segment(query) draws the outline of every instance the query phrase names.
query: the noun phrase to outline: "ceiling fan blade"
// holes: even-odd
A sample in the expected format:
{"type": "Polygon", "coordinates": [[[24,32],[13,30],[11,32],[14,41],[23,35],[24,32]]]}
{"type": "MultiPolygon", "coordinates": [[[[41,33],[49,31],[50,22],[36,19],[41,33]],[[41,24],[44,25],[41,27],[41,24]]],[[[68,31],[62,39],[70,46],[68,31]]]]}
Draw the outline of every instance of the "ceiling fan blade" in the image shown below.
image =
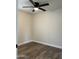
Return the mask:
{"type": "Polygon", "coordinates": [[[48,3],[44,3],[46,4],[39,5],[39,7],[48,6],[50,4],[48,3]]]}
{"type": "Polygon", "coordinates": [[[35,7],[35,2],[33,0],[28,0],[34,5],[35,7]]]}
{"type": "Polygon", "coordinates": [[[41,9],[39,10],[46,11],[46,10],[42,8],[38,8],[41,9]]]}
{"type": "Polygon", "coordinates": [[[35,8],[32,6],[23,6],[23,8],[35,8]]]}

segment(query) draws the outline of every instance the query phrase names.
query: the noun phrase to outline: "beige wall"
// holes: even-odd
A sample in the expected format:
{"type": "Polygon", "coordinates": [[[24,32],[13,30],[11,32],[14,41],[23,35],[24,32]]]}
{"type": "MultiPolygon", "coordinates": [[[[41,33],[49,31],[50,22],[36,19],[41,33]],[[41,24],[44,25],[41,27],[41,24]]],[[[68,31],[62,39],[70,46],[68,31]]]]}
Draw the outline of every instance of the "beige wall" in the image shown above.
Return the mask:
{"type": "Polygon", "coordinates": [[[30,39],[31,41],[31,36],[32,28],[31,30],[32,26],[31,28],[32,20],[31,22],[32,18],[32,15],[30,14],[19,10],[18,12],[17,21],[17,29],[18,35],[17,33],[18,37],[17,40],[18,38],[17,42],[18,44],[29,41],[30,39]]]}
{"type": "Polygon", "coordinates": [[[54,11],[41,12],[43,13],[36,14],[34,15],[33,24],[33,39],[37,41],[48,43],[53,45],[62,46],[62,9],[58,9],[54,11]]]}
{"type": "Polygon", "coordinates": [[[27,42],[31,40],[43,42],[53,45],[62,46],[62,9],[58,9],[54,11],[52,11],[42,12],[38,14],[34,14],[34,15],[21,11],[18,12],[18,22],[17,20],[18,24],[17,22],[18,27],[17,25],[18,31],[17,29],[18,35],[18,44],[25,42],[27,42]]]}

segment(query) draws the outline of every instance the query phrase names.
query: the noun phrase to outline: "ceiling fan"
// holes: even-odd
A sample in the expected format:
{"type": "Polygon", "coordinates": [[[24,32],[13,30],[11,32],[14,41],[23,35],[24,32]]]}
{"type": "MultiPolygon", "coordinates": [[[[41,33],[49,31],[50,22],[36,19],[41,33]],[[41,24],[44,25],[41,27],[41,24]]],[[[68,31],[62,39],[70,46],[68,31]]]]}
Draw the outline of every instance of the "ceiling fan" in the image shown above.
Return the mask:
{"type": "Polygon", "coordinates": [[[34,12],[39,9],[43,11],[47,11],[46,10],[40,7],[49,6],[49,3],[39,4],[39,2],[35,2],[32,0],[28,0],[34,5],[32,6],[23,6],[23,8],[33,8],[32,12],[34,12]]]}

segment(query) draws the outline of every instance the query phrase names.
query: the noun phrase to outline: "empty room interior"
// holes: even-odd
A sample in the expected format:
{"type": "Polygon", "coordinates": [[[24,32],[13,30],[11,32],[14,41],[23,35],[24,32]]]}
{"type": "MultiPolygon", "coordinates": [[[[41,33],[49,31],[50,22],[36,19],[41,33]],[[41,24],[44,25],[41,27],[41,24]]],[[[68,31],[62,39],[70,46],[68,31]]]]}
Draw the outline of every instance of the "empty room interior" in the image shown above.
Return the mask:
{"type": "Polygon", "coordinates": [[[17,59],[62,59],[62,0],[17,0],[17,16],[16,14],[17,18],[16,20],[17,22],[17,26],[16,24],[17,30],[16,28],[17,32],[16,30],[17,37],[16,42],[17,40],[17,59]]]}

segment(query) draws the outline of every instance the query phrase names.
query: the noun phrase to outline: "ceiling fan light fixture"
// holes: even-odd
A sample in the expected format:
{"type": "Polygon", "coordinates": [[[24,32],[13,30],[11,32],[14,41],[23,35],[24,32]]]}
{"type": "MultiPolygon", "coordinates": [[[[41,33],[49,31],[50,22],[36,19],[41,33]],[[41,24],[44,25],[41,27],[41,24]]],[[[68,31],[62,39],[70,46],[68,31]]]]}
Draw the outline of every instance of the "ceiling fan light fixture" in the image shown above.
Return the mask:
{"type": "Polygon", "coordinates": [[[38,8],[34,8],[34,10],[40,10],[38,8]]]}
{"type": "Polygon", "coordinates": [[[22,8],[33,8],[32,11],[32,12],[40,10],[45,11],[46,11],[46,10],[40,7],[49,6],[49,3],[40,4],[39,2],[36,2],[32,0],[28,0],[31,2],[32,6],[25,6],[22,8]]]}

